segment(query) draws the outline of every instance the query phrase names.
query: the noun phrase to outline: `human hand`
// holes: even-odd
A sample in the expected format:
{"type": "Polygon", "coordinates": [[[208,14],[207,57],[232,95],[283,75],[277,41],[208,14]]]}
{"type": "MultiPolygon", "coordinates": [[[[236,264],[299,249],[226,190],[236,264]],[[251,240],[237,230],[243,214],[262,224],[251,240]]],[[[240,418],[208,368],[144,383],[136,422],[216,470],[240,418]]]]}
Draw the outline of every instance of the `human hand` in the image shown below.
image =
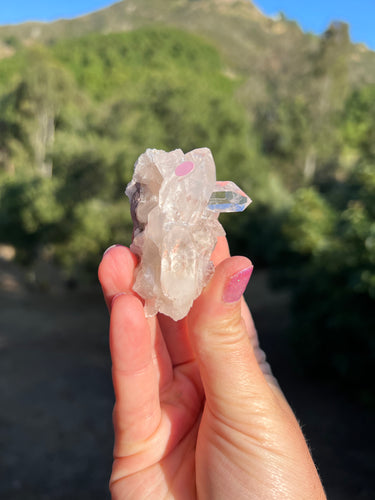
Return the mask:
{"type": "Polygon", "coordinates": [[[244,257],[230,257],[225,238],[220,238],[212,256],[216,269],[214,276],[194,304],[187,317],[177,323],[162,314],[152,318],[145,319],[142,303],[132,291],[136,258],[126,247],[116,246],[106,251],[99,268],[99,277],[107,304],[111,312],[110,329],[110,344],[112,359],[112,372],[116,401],[113,414],[115,435],[114,458],[110,487],[113,499],[230,499],[325,499],[325,494],[301,430],[270,369],[260,348],[250,313],[243,298],[239,298],[250,272],[251,262],[244,257]]]}

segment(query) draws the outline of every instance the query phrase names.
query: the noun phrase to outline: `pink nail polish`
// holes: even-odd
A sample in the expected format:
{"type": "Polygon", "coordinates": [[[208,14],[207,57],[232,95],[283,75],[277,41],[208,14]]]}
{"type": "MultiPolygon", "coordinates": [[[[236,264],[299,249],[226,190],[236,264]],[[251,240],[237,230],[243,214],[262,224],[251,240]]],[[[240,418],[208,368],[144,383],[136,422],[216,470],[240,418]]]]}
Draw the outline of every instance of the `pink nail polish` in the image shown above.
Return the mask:
{"type": "Polygon", "coordinates": [[[253,265],[232,275],[226,284],[224,288],[223,295],[223,301],[227,303],[235,302],[239,300],[244,292],[246,288],[250,278],[253,270],[253,265]]]}

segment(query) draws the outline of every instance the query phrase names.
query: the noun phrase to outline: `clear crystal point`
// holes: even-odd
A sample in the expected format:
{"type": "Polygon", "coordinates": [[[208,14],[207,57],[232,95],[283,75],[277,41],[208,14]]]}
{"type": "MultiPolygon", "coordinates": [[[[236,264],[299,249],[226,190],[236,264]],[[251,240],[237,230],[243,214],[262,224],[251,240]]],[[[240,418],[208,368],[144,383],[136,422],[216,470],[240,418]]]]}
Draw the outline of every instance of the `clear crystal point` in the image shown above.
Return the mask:
{"type": "Polygon", "coordinates": [[[252,200],[234,183],[231,181],[216,181],[215,188],[212,193],[208,202],[207,208],[212,211],[217,212],[240,212],[246,209],[252,200]]]}

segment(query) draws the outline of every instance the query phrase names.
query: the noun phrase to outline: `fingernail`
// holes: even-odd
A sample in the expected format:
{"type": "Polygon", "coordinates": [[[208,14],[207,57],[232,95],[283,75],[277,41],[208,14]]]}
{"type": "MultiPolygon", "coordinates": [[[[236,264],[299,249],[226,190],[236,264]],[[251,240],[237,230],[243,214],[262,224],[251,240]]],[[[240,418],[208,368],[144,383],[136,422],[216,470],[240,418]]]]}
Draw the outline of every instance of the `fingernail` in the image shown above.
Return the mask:
{"type": "Polygon", "coordinates": [[[124,292],[120,292],[116,294],[112,297],[112,298],[110,302],[110,311],[112,308],[112,306],[114,302],[119,296],[124,295],[128,295],[124,292]]]}
{"type": "Polygon", "coordinates": [[[123,246],[119,244],[113,244],[104,251],[103,256],[103,258],[105,254],[106,256],[107,252],[108,252],[113,248],[120,246],[123,246]]]}
{"type": "Polygon", "coordinates": [[[224,288],[223,295],[223,301],[227,303],[235,302],[239,300],[244,292],[246,288],[250,278],[253,270],[253,265],[232,275],[226,284],[224,288]]]}

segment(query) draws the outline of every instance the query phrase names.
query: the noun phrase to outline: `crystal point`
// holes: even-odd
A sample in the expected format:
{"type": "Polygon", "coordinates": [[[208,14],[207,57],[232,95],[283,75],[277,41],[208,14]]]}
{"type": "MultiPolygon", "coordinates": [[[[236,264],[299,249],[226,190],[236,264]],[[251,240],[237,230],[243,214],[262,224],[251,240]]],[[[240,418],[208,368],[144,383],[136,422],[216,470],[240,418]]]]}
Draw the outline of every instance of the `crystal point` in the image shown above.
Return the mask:
{"type": "Polygon", "coordinates": [[[231,181],[218,181],[215,185],[215,189],[211,195],[208,204],[209,209],[216,212],[240,212],[246,209],[252,200],[234,183],[231,181]]]}

